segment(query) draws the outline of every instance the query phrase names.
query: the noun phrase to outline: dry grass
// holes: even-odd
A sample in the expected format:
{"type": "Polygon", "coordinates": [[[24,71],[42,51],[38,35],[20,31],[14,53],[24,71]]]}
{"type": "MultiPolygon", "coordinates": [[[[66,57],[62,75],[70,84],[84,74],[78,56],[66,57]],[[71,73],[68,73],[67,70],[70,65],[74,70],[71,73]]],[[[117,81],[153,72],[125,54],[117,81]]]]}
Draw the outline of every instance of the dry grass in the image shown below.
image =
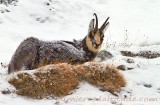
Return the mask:
{"type": "Polygon", "coordinates": [[[59,64],[55,65],[51,65],[47,67],[43,67],[39,69],[32,74],[26,72],[18,73],[17,76],[9,80],[9,84],[10,82],[17,90],[17,94],[24,96],[28,96],[33,98],[37,98],[39,99],[43,98],[47,96],[61,96],[70,94],[71,91],[74,90],[79,83],[79,81],[76,74],[74,73],[72,68],[71,65],[65,64],[59,64]]]}
{"type": "Polygon", "coordinates": [[[136,54],[130,51],[121,51],[121,54],[124,56],[135,57],[136,55],[136,54]]]}
{"type": "Polygon", "coordinates": [[[72,65],[64,63],[60,64],[51,65],[40,68],[31,73],[28,71],[19,72],[16,76],[14,75],[9,81],[17,90],[17,94],[24,96],[28,96],[34,98],[40,99],[45,97],[48,96],[62,96],[70,94],[76,87],[79,83],[82,80],[86,81],[92,84],[97,86],[106,91],[113,92],[120,92],[122,86],[123,87],[124,87],[126,83],[124,78],[123,77],[115,67],[110,67],[100,63],[98,63],[91,62],[86,64],[80,65],[72,65]]]}
{"type": "Polygon", "coordinates": [[[139,56],[140,56],[150,59],[160,57],[160,53],[153,51],[140,51],[140,52],[136,54],[139,56]]]}
{"type": "Polygon", "coordinates": [[[80,59],[79,61],[75,61],[73,58],[69,58],[65,60],[61,60],[55,59],[53,61],[49,62],[45,60],[41,60],[39,64],[38,63],[37,68],[43,67],[48,65],[51,64],[55,64],[53,65],[58,64],[60,64],[65,63],[75,65],[82,64],[87,61],[84,61],[86,60],[80,59]]]}
{"type": "Polygon", "coordinates": [[[77,74],[78,74],[80,78],[88,82],[101,88],[102,90],[112,92],[120,92],[122,86],[123,88],[126,84],[125,80],[124,78],[114,66],[108,66],[103,64],[97,63],[89,63],[89,66],[88,64],[86,65],[76,67],[78,68],[77,74]]]}
{"type": "Polygon", "coordinates": [[[134,57],[138,56],[150,59],[160,57],[160,53],[153,51],[141,51],[137,53],[134,53],[130,51],[121,51],[121,54],[124,56],[134,57]]]}

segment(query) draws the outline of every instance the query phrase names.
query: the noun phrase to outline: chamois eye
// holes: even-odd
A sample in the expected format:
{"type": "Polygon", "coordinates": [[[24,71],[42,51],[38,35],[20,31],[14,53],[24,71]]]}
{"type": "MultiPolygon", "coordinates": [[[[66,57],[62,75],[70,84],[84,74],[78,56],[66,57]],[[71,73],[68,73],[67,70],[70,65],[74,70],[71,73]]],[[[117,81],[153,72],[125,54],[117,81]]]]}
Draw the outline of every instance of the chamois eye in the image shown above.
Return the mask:
{"type": "Polygon", "coordinates": [[[101,39],[105,38],[104,37],[103,33],[102,35],[101,33],[101,39]]]}
{"type": "Polygon", "coordinates": [[[104,38],[104,35],[101,31],[100,35],[101,33],[101,38],[104,38]]]}

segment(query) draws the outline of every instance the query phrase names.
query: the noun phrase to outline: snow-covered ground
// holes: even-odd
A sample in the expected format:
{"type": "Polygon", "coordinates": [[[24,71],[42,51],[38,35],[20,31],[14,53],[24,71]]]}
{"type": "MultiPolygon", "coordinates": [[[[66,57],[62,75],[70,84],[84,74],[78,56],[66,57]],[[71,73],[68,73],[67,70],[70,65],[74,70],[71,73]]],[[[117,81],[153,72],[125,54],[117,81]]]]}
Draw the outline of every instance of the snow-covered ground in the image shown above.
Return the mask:
{"type": "MultiPolygon", "coordinates": [[[[107,17],[110,16],[110,25],[109,29],[105,34],[105,43],[103,47],[113,54],[114,57],[110,59],[106,59],[105,63],[110,63],[115,65],[119,65],[123,64],[134,69],[125,71],[121,71],[123,74],[127,82],[127,85],[117,97],[113,95],[108,92],[102,92],[97,88],[87,83],[81,83],[78,89],[71,95],[64,97],[60,99],[47,99],[37,100],[29,99],[25,97],[18,96],[14,94],[5,95],[0,93],[0,105],[9,105],[13,104],[18,105],[45,105],[43,104],[52,105],[66,105],[64,104],[73,105],[83,105],[81,104],[90,105],[95,105],[99,104],[104,105],[108,105],[112,104],[119,105],[130,105],[134,104],[139,105],[158,105],[160,102],[160,58],[148,59],[140,57],[126,57],[121,55],[119,51],[127,50],[137,52],[146,50],[160,52],[160,37],[159,39],[160,31],[159,29],[160,25],[160,11],[160,0],[87,0],[19,0],[16,4],[16,6],[12,5],[6,6],[0,3],[0,62],[7,65],[9,62],[14,52],[22,40],[30,36],[34,36],[42,40],[66,40],[79,39],[84,38],[87,33],[89,21],[93,18],[93,13],[96,12],[99,18],[99,23],[102,24],[107,17]],[[127,58],[133,59],[135,63],[126,63],[127,58]],[[133,44],[132,46],[123,46],[124,43],[128,45],[133,44]]],[[[7,68],[0,67],[0,91],[8,88],[13,90],[13,88],[7,81],[7,68]]]]}

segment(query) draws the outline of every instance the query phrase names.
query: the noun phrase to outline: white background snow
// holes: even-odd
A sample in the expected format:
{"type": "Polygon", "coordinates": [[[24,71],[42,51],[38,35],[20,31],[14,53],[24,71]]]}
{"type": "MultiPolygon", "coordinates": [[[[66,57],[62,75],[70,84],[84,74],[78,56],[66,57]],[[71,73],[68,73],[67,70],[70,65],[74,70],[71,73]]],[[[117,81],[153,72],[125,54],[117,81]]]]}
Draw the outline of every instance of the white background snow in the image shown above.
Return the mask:
{"type": "MultiPolygon", "coordinates": [[[[0,61],[4,64],[8,64],[14,52],[22,40],[30,36],[34,36],[42,40],[65,40],[80,39],[84,38],[87,33],[89,21],[93,18],[93,13],[97,13],[99,20],[99,26],[103,23],[107,17],[110,17],[110,26],[108,30],[105,34],[105,39],[103,47],[104,48],[111,52],[114,56],[112,59],[106,60],[106,63],[110,63],[116,65],[124,64],[129,67],[133,67],[135,69],[128,71],[124,71],[122,72],[127,81],[127,85],[122,91],[119,95],[119,99],[122,98],[127,97],[126,99],[132,98],[136,97],[137,101],[132,101],[116,100],[116,97],[107,92],[102,92],[97,88],[89,84],[85,83],[81,83],[78,90],[75,91],[74,94],[65,97],[61,99],[47,99],[37,100],[29,99],[25,97],[18,96],[15,94],[4,95],[0,93],[0,105],[66,105],[83,105],[81,104],[90,105],[95,105],[99,104],[104,105],[108,105],[112,104],[119,105],[158,105],[160,102],[160,58],[151,59],[147,59],[139,57],[131,58],[136,62],[132,64],[128,64],[124,61],[128,58],[123,56],[122,56],[119,51],[126,50],[134,51],[136,52],[140,51],[145,50],[155,51],[160,53],[160,11],[160,0],[19,0],[16,4],[16,6],[12,5],[8,5],[0,4],[0,61]],[[151,85],[151,88],[144,87],[145,83],[151,85]],[[151,98],[155,98],[158,101],[147,101],[151,98]],[[113,98],[113,100],[110,99],[105,101],[100,99],[107,99],[109,98],[113,98]],[[123,46],[124,43],[128,45],[132,44],[132,46],[123,46]],[[76,100],[75,101],[66,99],[72,98],[76,100]],[[77,100],[80,98],[84,99],[83,101],[77,100]],[[89,100],[85,98],[93,98],[89,100]],[[6,10],[11,11],[6,13],[6,10]],[[142,99],[141,101],[138,99],[142,99]]],[[[7,83],[7,69],[0,66],[0,91],[9,88],[13,89],[14,88],[7,83]]]]}

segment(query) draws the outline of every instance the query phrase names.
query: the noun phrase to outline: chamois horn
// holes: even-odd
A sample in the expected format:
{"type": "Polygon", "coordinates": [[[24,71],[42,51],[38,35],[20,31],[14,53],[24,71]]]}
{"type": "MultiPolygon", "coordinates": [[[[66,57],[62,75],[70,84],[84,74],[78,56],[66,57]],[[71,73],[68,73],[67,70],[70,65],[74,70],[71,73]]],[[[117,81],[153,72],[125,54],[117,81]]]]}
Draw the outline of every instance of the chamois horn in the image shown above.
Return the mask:
{"type": "Polygon", "coordinates": [[[95,29],[93,30],[98,30],[98,18],[96,14],[97,13],[92,14],[95,16],[96,20],[95,29]]]}
{"type": "Polygon", "coordinates": [[[100,30],[103,31],[105,27],[110,23],[108,22],[107,22],[109,18],[110,17],[108,17],[101,27],[100,30]]]}

